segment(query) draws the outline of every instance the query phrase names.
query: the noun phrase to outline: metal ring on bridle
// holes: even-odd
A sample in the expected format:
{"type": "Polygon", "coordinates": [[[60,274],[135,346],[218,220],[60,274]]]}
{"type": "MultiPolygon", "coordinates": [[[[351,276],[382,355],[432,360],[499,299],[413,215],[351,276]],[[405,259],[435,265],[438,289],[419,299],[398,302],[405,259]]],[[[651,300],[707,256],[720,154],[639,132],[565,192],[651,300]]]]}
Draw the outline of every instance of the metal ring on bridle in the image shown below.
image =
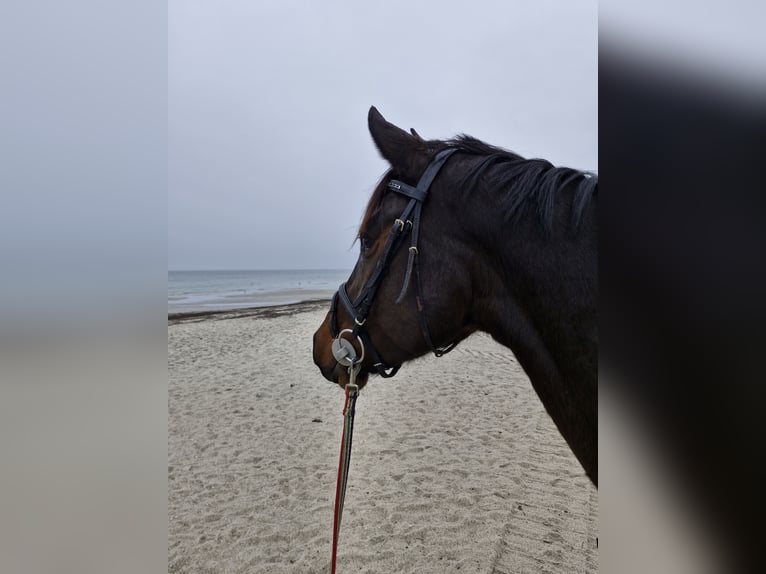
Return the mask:
{"type": "MultiPolygon", "coordinates": [[[[359,321],[358,317],[355,317],[354,320],[355,324],[361,327],[362,326],[365,324],[367,319],[365,317],[363,320],[359,321]]],[[[348,330],[347,328],[346,330],[348,330]]]]}
{"type": "Polygon", "coordinates": [[[357,364],[361,364],[365,357],[365,346],[360,336],[356,335],[356,337],[361,349],[361,356],[356,357],[356,350],[350,340],[342,338],[345,332],[353,335],[352,329],[343,329],[338,335],[333,342],[332,349],[334,357],[339,364],[347,367],[351,367],[357,364]]]}
{"type": "Polygon", "coordinates": [[[394,223],[394,225],[398,225],[399,226],[399,230],[401,233],[404,229],[405,223],[404,221],[400,219],[396,219],[394,223]]]}

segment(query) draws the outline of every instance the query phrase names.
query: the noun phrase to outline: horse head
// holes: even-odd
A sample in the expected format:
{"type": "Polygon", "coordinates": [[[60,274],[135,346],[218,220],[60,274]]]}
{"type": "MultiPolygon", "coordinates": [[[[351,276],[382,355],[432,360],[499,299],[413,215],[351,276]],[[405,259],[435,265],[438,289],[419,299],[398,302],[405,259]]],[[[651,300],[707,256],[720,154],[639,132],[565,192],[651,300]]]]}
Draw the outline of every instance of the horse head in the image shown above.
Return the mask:
{"type": "Polygon", "coordinates": [[[368,115],[369,130],[376,147],[391,166],[372,194],[358,232],[359,256],[351,275],[342,288],[346,293],[336,294],[332,308],[314,336],[314,360],[326,379],[344,386],[348,380],[348,366],[338,362],[332,351],[332,343],[341,331],[354,349],[353,354],[362,361],[357,383],[362,387],[371,373],[386,375],[404,363],[432,350],[436,352],[463,339],[473,331],[466,316],[472,283],[465,270],[470,263],[470,251],[464,248],[458,237],[460,209],[455,210],[440,191],[447,183],[451,160],[445,159],[427,183],[421,180],[438,154],[448,155],[449,146],[443,142],[423,140],[414,130],[409,133],[388,122],[373,106],[368,115]],[[419,183],[426,195],[421,199],[416,198],[419,183]],[[347,296],[351,305],[344,305],[342,295],[347,296]]]}

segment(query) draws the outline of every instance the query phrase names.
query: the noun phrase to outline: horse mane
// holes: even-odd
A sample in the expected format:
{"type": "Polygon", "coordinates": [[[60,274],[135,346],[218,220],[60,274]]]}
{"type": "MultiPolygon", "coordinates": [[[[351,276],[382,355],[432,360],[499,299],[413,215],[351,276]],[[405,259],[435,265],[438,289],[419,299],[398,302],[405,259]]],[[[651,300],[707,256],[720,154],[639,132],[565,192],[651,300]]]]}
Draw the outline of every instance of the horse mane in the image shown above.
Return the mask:
{"type": "Polygon", "coordinates": [[[462,134],[445,142],[447,146],[456,148],[461,152],[480,157],[480,161],[468,169],[458,185],[468,194],[481,184],[488,192],[501,194],[501,205],[507,222],[514,223],[531,211],[536,212],[546,233],[550,233],[553,223],[555,198],[558,193],[573,184],[574,196],[572,200],[571,226],[575,232],[579,229],[585,210],[597,195],[598,176],[593,173],[565,167],[555,167],[545,159],[528,159],[505,149],[488,144],[466,134],[462,134]]]}
{"type": "MultiPolygon", "coordinates": [[[[458,183],[458,188],[469,194],[481,184],[490,193],[498,193],[501,197],[501,204],[507,223],[515,223],[532,210],[536,213],[546,233],[551,233],[553,222],[556,194],[575,183],[572,203],[571,226],[575,232],[579,229],[585,210],[597,195],[598,177],[595,173],[564,167],[556,167],[545,159],[527,159],[508,150],[488,144],[464,133],[447,141],[429,141],[433,148],[454,147],[460,152],[482,158],[469,168],[458,183]]],[[[359,228],[361,234],[381,202],[389,180],[396,177],[396,171],[390,168],[380,180],[369,200],[359,228]]]]}

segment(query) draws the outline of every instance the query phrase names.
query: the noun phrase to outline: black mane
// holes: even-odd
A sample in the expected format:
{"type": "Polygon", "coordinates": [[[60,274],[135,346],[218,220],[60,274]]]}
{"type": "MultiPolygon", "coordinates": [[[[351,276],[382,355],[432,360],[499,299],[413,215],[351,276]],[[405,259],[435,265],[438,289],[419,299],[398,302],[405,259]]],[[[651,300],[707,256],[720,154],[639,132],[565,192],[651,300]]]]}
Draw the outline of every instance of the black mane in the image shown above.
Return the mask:
{"type": "Polygon", "coordinates": [[[554,213],[554,203],[558,192],[567,189],[573,192],[571,222],[572,228],[576,231],[579,227],[584,211],[597,194],[598,178],[595,174],[564,167],[556,167],[544,159],[528,159],[507,150],[487,144],[470,136],[464,134],[445,142],[449,146],[468,154],[483,157],[467,171],[459,185],[468,194],[481,183],[490,192],[500,192],[502,205],[508,222],[514,223],[530,210],[535,210],[547,234],[551,231],[554,213]]]}

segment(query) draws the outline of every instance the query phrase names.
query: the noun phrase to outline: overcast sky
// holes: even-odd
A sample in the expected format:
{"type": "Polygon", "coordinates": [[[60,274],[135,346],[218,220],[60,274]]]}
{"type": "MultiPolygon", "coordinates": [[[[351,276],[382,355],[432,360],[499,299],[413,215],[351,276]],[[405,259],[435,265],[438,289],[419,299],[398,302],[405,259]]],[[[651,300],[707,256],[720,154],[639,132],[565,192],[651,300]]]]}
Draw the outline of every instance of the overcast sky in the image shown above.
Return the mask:
{"type": "Polygon", "coordinates": [[[374,104],[388,120],[406,129],[413,127],[425,138],[446,138],[463,132],[527,156],[544,157],[556,164],[597,171],[597,2],[547,1],[355,1],[169,0],[168,90],[169,96],[168,269],[293,269],[352,268],[357,254],[351,244],[369,195],[386,167],[371,141],[366,124],[367,109],[374,104]]]}

